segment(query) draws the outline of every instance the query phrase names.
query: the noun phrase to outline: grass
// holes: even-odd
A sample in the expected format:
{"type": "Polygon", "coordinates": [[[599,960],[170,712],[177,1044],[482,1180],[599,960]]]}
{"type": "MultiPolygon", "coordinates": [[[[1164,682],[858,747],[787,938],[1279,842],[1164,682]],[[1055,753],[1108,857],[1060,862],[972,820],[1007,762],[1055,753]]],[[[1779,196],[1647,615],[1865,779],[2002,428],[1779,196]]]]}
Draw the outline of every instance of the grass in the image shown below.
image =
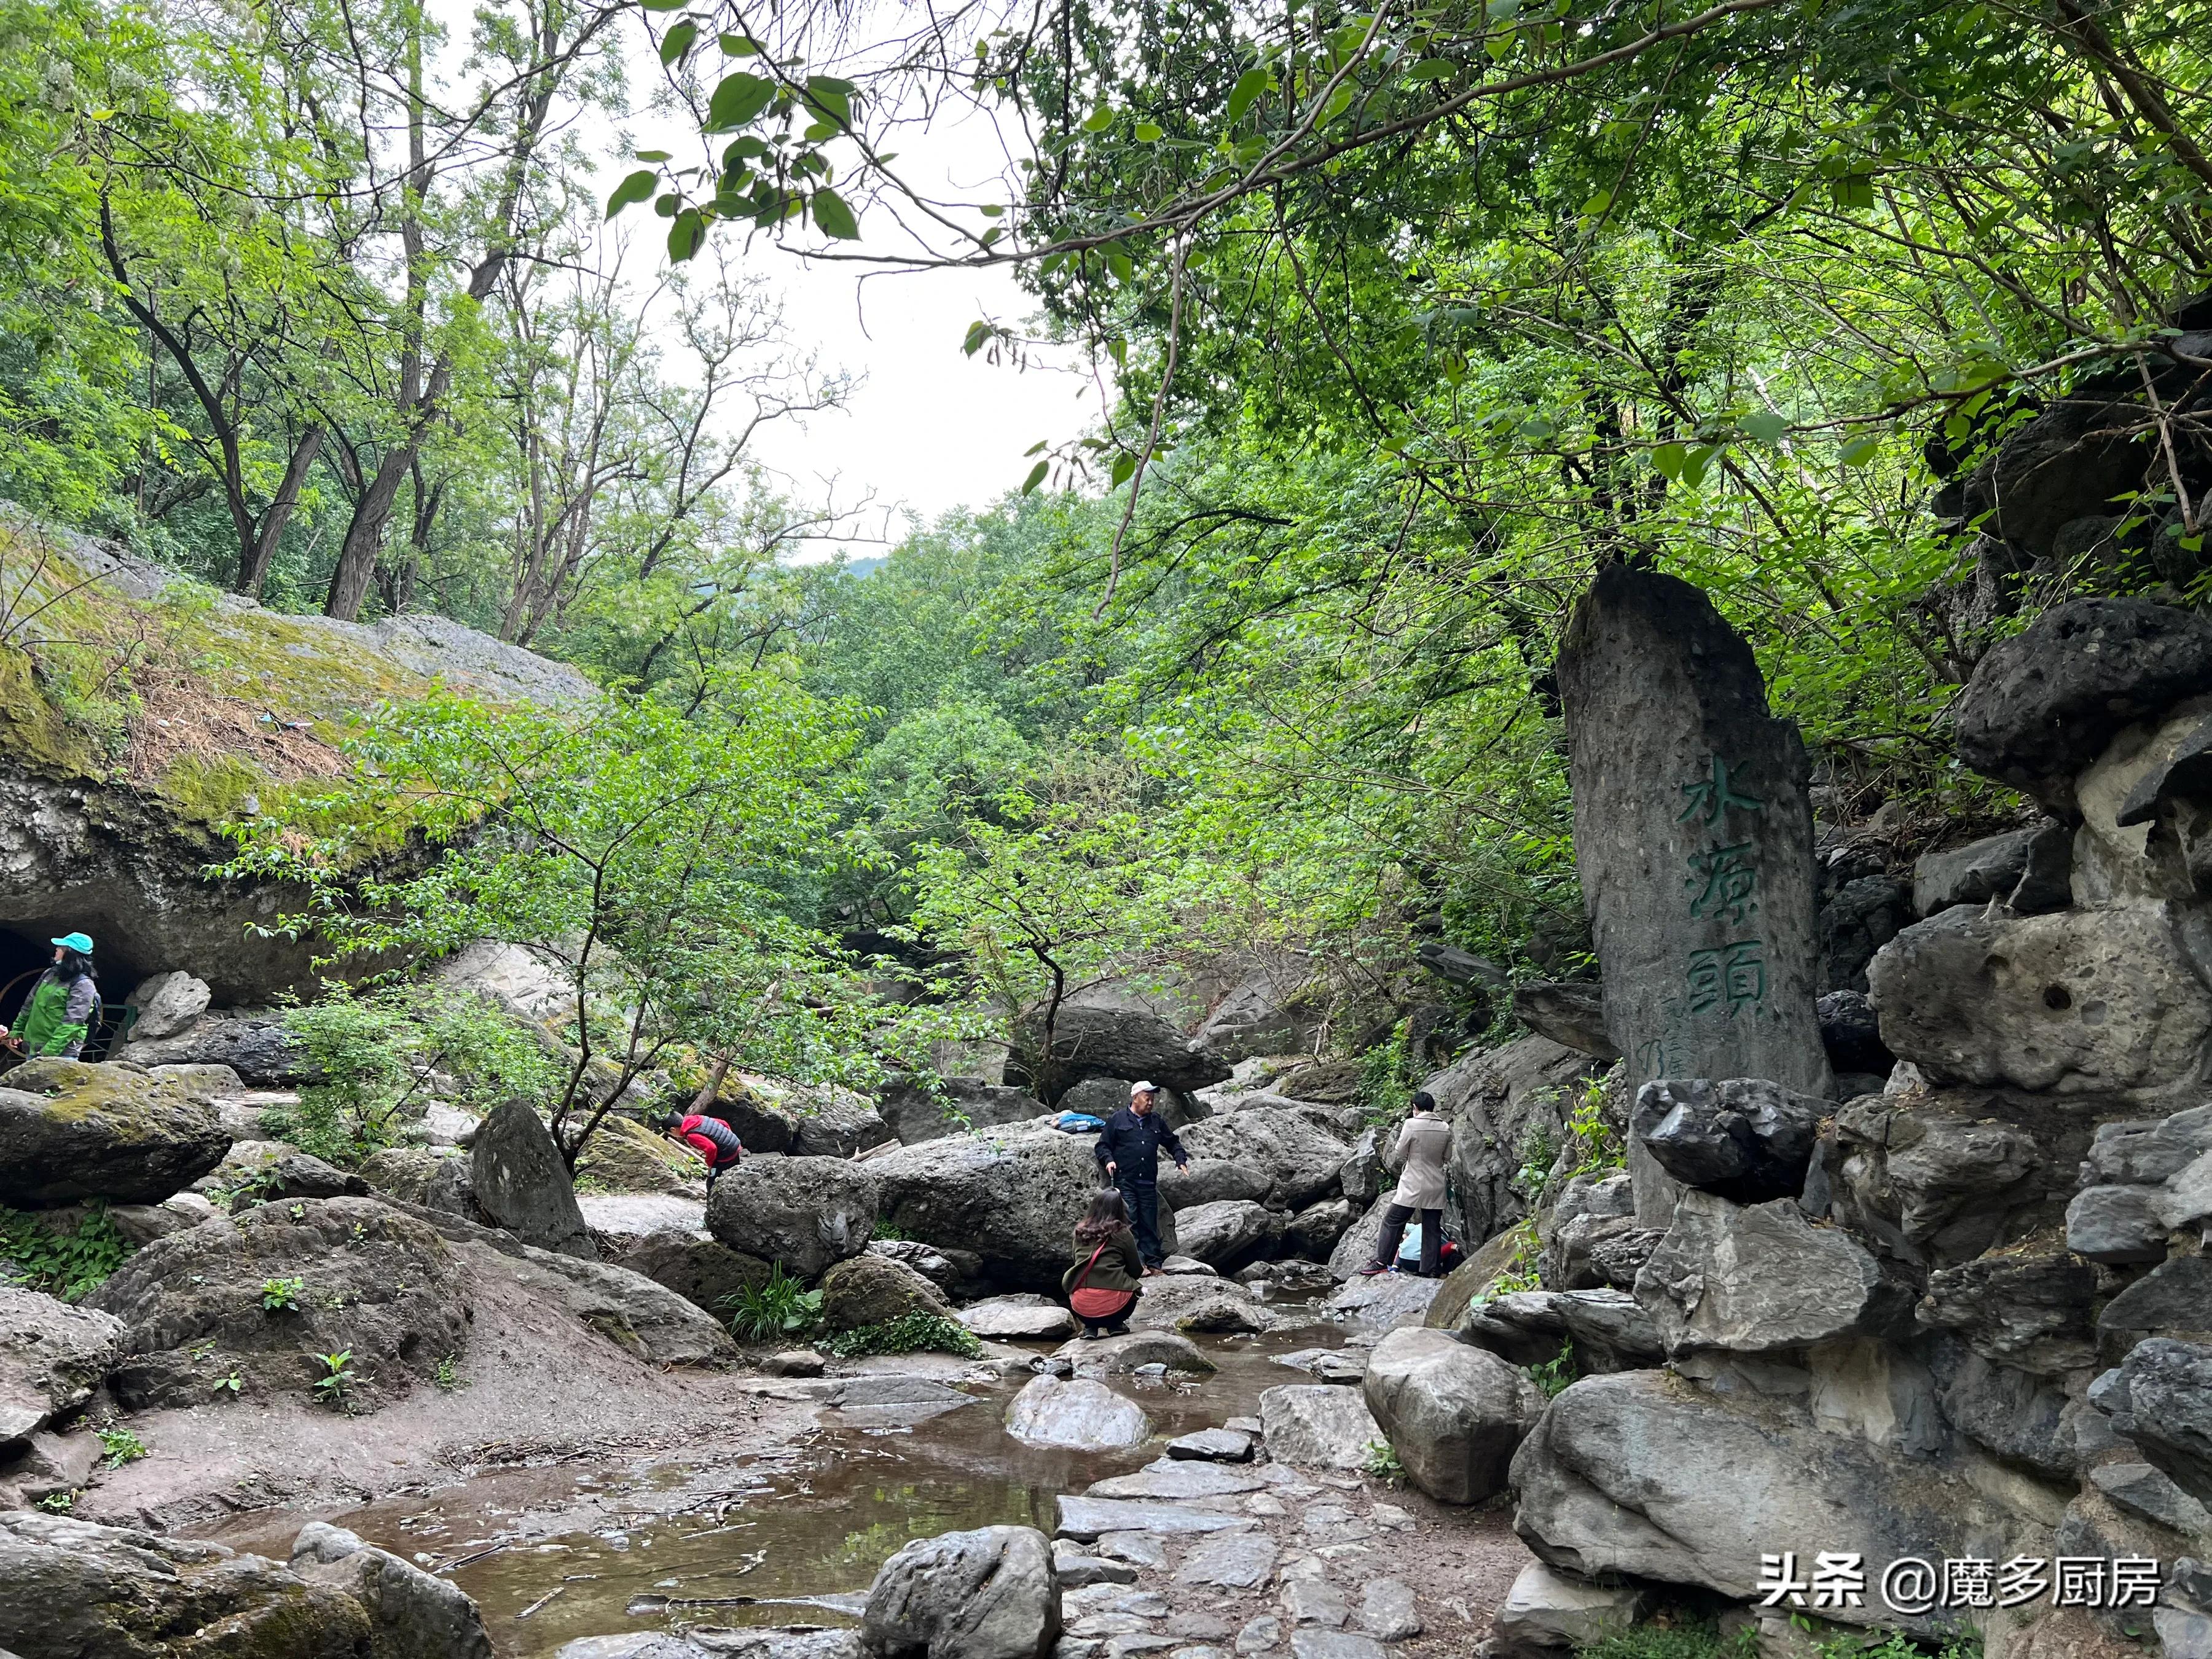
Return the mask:
{"type": "MultiPolygon", "coordinates": [[[[1577,1659],[1758,1659],[1757,1627],[1748,1625],[1726,1638],[1711,1620],[1667,1624],[1653,1622],[1616,1632],[1577,1650],[1577,1659]]],[[[1982,1646],[1979,1634],[1966,1632],[1939,1644],[1920,1643],[1896,1631],[1838,1631],[1812,1650],[1819,1659],[1981,1659],[1982,1646]]]]}
{"type": "Polygon", "coordinates": [[[924,1351],[943,1352],[967,1358],[980,1358],[983,1351],[980,1340],[957,1322],[926,1311],[915,1310],[880,1324],[859,1328],[829,1338],[819,1346],[838,1358],[852,1358],[865,1354],[900,1354],[924,1351]]]}
{"type": "Polygon", "coordinates": [[[802,1280],[787,1275],[776,1266],[767,1280],[721,1299],[720,1305],[729,1310],[732,1333],[741,1340],[768,1340],[805,1335],[818,1326],[821,1317],[822,1292],[806,1290],[802,1280]]]}

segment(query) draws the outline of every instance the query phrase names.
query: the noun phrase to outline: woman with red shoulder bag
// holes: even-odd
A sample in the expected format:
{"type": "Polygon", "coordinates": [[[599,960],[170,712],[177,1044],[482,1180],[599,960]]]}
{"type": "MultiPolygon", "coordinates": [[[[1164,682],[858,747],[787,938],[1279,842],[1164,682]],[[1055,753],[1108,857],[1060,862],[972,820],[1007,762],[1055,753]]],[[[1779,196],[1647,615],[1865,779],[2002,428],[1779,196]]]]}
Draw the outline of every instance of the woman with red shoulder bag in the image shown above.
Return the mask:
{"type": "Polygon", "coordinates": [[[1083,1340],[1127,1334],[1127,1317],[1140,1295],[1144,1264],[1120,1191],[1108,1188],[1095,1193],[1085,1215],[1073,1228],[1074,1261],[1062,1279],[1073,1310],[1084,1324],[1083,1340]]]}

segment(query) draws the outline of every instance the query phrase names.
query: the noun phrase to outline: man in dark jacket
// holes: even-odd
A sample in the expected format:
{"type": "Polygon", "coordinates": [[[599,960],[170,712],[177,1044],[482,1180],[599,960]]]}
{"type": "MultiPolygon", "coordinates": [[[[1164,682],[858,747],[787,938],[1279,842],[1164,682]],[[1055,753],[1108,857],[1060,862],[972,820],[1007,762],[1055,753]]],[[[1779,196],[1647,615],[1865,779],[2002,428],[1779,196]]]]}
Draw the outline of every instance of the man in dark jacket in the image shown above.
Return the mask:
{"type": "Polygon", "coordinates": [[[1157,1175],[1158,1150],[1164,1146],[1179,1169],[1188,1169],[1188,1158],[1176,1135],[1157,1113],[1158,1087],[1146,1080],[1132,1085],[1130,1105],[1115,1113],[1098,1138],[1094,1154],[1107,1182],[1119,1188],[1127,1209],[1147,1274],[1158,1274],[1165,1256],[1158,1230],[1157,1175]]]}

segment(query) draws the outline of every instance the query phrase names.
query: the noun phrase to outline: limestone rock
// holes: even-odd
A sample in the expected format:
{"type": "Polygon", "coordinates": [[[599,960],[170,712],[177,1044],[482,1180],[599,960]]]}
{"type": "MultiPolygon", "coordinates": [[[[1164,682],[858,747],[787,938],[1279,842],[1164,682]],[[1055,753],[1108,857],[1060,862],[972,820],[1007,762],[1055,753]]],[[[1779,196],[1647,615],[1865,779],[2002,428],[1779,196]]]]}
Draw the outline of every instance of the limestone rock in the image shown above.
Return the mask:
{"type": "Polygon", "coordinates": [[[723,1321],[730,1316],[732,1301],[742,1292],[766,1283],[771,1275],[771,1264],[731,1249],[717,1241],[679,1231],[647,1233],[632,1241],[616,1259],[616,1265],[647,1278],[723,1321]]]}
{"type": "Polygon", "coordinates": [[[989,1299],[963,1308],[957,1316],[961,1323],[979,1337],[996,1340],[1056,1340],[1074,1334],[1078,1322],[1066,1308],[1036,1293],[1016,1293],[989,1299]]]}
{"type": "Polygon", "coordinates": [[[1984,904],[1995,898],[2023,915],[2063,908],[2068,900],[2063,876],[2070,859],[2071,836],[2063,825],[2048,818],[2039,825],[1985,837],[1959,848],[1924,854],[1915,863],[1913,880],[1914,908],[1923,918],[1956,904],[1984,904]],[[2058,878],[2054,883],[2048,873],[2055,863],[2058,878]]]}
{"type": "Polygon", "coordinates": [[[306,1527],[294,1542],[289,1571],[308,1583],[326,1585],[352,1597],[366,1610],[374,1632],[368,1650],[369,1659],[493,1659],[493,1649],[475,1603],[459,1588],[386,1551],[368,1545],[357,1534],[321,1522],[306,1527]]]}
{"type": "Polygon", "coordinates": [[[1142,1443],[1151,1434],[1151,1421],[1139,1407],[1094,1379],[1065,1381],[1049,1375],[1040,1375],[1024,1386],[1006,1409],[1007,1432],[1024,1444],[1087,1451],[1115,1450],[1142,1443]]]}
{"type": "Polygon", "coordinates": [[[1827,989],[1864,991],[1866,967],[1876,952],[1912,920],[1909,890],[1904,884],[1885,874],[1870,874],[1847,880],[1821,901],[1815,921],[1821,986],[1827,989]]]}
{"type": "Polygon", "coordinates": [[[1339,1241],[1358,1218],[1362,1209],[1347,1198],[1326,1198],[1299,1211],[1285,1222],[1281,1230],[1282,1247],[1296,1256],[1316,1262],[1326,1261],[1339,1241]]]}
{"type": "Polygon", "coordinates": [[[1162,1364],[1170,1371],[1199,1373],[1212,1372],[1217,1368],[1188,1339],[1171,1332],[1137,1329],[1127,1335],[1090,1341],[1076,1339],[1055,1351],[1055,1357],[1072,1361],[1079,1376],[1124,1375],[1150,1364],[1162,1364]]]}
{"type": "Polygon", "coordinates": [[[2004,1461],[2048,1480],[2071,1481],[2080,1461],[2066,1393],[2057,1382],[1991,1361],[1952,1338],[1929,1344],[1929,1363],[1942,1415],[1948,1423],[2004,1461]]]}
{"type": "Polygon", "coordinates": [[[2100,1182],[2163,1186],[2182,1174],[2199,1158],[2212,1149],[2212,1105],[2189,1108],[2157,1121],[2112,1122],[2099,1126],[2081,1168],[2084,1185],[2100,1182]]]}
{"type": "Polygon", "coordinates": [[[1997,1363],[2039,1375],[2056,1376],[2094,1363],[2094,1346],[2088,1310],[2097,1281],[2091,1267],[2062,1250],[2033,1254],[2003,1252],[1932,1273],[1917,1313],[1923,1324],[1955,1330],[1974,1351],[1997,1363]]]}
{"type": "Polygon", "coordinates": [[[1158,1188],[1162,1200],[1176,1209],[1179,1219],[1184,1211],[1206,1204],[1240,1200],[1259,1201],[1265,1199],[1273,1183],[1269,1176],[1255,1165],[1230,1158],[1192,1156],[1188,1170],[1178,1170],[1170,1165],[1161,1168],[1158,1188]]]}
{"type": "Polygon", "coordinates": [[[1634,1295],[1650,1313],[1669,1353],[1717,1347],[1739,1353],[1767,1353],[1860,1334],[1886,1334],[1899,1329],[1909,1316],[1910,1295],[1863,1246],[1838,1230],[1814,1228],[1796,1205],[1784,1200],[1743,1208],[1712,1194],[1692,1191],[1680,1200],[1672,1226],[1638,1276],[1634,1295]]]}
{"type": "Polygon", "coordinates": [[[1914,1062],[1929,1080],[2113,1098],[2146,1105],[2179,1104],[2197,1088],[2201,1055],[2212,1025],[2212,995],[2197,976],[2168,906],[2147,904],[2020,918],[1957,907],[1905,930],[1877,957],[1869,974],[1885,1042],[1899,1058],[1914,1062]]]}
{"type": "Polygon", "coordinates": [[[2091,1471],[2092,1483],[2115,1504],[2139,1516],[2186,1535],[2212,1534],[2212,1510],[2182,1490],[2170,1478],[2147,1462],[2123,1462],[2100,1465],[2091,1471]]]}
{"type": "MultiPolygon", "coordinates": [[[[1006,1288],[1056,1293],[1072,1255],[1072,1228],[1100,1182],[1091,1138],[1070,1135],[1048,1128],[1014,1128],[945,1137],[881,1154],[862,1166],[880,1190],[881,1214],[908,1238],[980,1254],[991,1280],[1006,1288]]],[[[727,1178],[718,1185],[718,1198],[733,1184],[727,1178]]]]}
{"type": "Polygon", "coordinates": [[[1619,1052],[1605,1025],[1603,987],[1595,983],[1531,981],[1513,988],[1512,1007],[1515,1018],[1531,1031],[1595,1059],[1607,1061],[1619,1058],[1619,1052]]]}
{"type": "Polygon", "coordinates": [[[1959,757],[1974,769],[2021,788],[2063,821],[2078,821],[2072,779],[2100,755],[2120,727],[2160,713],[2185,697],[2212,689],[2212,625],[2188,612],[2134,599],[2086,599],[2048,610],[2021,634],[1994,647],[1984,655],[1954,709],[1959,757]]]}
{"type": "Polygon", "coordinates": [[[720,1363],[735,1357],[737,1347],[724,1323],[728,1310],[707,1311],[684,1295],[624,1267],[521,1245],[512,1255],[478,1240],[469,1244],[472,1270],[491,1280],[492,1293],[510,1296],[523,1292],[541,1299],[649,1364],[668,1365],[720,1363]]]}
{"type": "Polygon", "coordinates": [[[109,1313],[94,1309],[74,1307],[37,1291],[0,1283],[0,1445],[29,1437],[56,1416],[82,1405],[118,1359],[124,1348],[125,1327],[109,1313]]]}
{"type": "Polygon", "coordinates": [[[954,1312],[935,1285],[903,1262],[865,1252],[830,1267],[821,1279],[822,1311],[826,1327],[836,1332],[884,1323],[912,1312],[926,1312],[951,1320],[954,1312]]]}
{"type": "Polygon", "coordinates": [[[1340,1178],[1342,1195],[1362,1212],[1373,1204],[1389,1183],[1387,1170],[1382,1158],[1382,1127],[1371,1124],[1360,1132],[1342,1168],[1340,1178]]]}
{"type": "Polygon", "coordinates": [[[1815,1007],[1823,1045],[1838,1079],[1838,1097],[1849,1097],[1844,1080],[1847,1076],[1876,1074],[1886,1077],[1894,1065],[1894,1057],[1881,1040],[1878,1018],[1865,992],[1855,990],[1831,990],[1819,999],[1815,1007]]]}
{"type": "Polygon", "coordinates": [[[242,1079],[258,1085],[287,1085],[312,1079],[312,1062],[280,1020],[270,1018],[223,1015],[210,1012],[173,1036],[131,1041],[112,1056],[116,1061],[149,1067],[179,1065],[228,1066],[242,1079]]]}
{"type": "Polygon", "coordinates": [[[1330,1314],[1353,1318],[1365,1325],[1382,1329],[1426,1324],[1426,1314],[1442,1290],[1444,1280],[1426,1279],[1411,1273],[1392,1272],[1370,1277],[1355,1277],[1340,1287],[1325,1304],[1330,1314]]]}
{"type": "Polygon", "coordinates": [[[1270,1475],[1263,1470],[1202,1461],[1162,1458],[1136,1471],[1094,1481],[1086,1490],[1085,1496],[1106,1498],[1185,1501],[1217,1499],[1261,1491],[1271,1484],[1270,1475]]]}
{"type": "Polygon", "coordinates": [[[596,1252],[575,1198],[574,1185],[552,1134],[533,1109],[522,1101],[512,1099],[485,1117],[471,1152],[471,1177],[477,1204],[492,1220],[526,1244],[583,1258],[596,1259],[596,1252]]]}
{"type": "Polygon", "coordinates": [[[1252,1434],[1224,1427],[1212,1427],[1188,1433],[1168,1442],[1165,1450],[1169,1458],[1237,1463],[1249,1462],[1255,1455],[1255,1446],[1252,1434]]]}
{"type": "Polygon", "coordinates": [[[1247,1286],[1209,1274],[1177,1275],[1170,1268],[1165,1277],[1148,1279],[1127,1322],[1140,1331],[1257,1332],[1270,1328],[1273,1322],[1247,1286]]]}
{"type": "Polygon", "coordinates": [[[1721,1080],[1656,1080],[1638,1090],[1631,1121],[1632,1132],[1668,1173],[1686,1184],[1746,1205],[1796,1196],[1802,1188],[1820,1121],[1828,1113],[1828,1103],[1757,1078],[1721,1080]]]}
{"type": "Polygon", "coordinates": [[[1560,1291],[1540,1291],[1516,1292],[1495,1298],[1466,1315],[1457,1332],[1462,1340],[1516,1365],[1548,1364],[1571,1343],[1578,1369],[1586,1373],[1605,1373],[1652,1367],[1662,1362],[1665,1349],[1656,1325],[1635,1297],[1611,1288],[1560,1291]]]}
{"type": "Polygon", "coordinates": [[[1443,1503],[1480,1504],[1503,1488],[1513,1455],[1543,1406],[1542,1394],[1522,1374],[1494,1355],[1460,1342],[1443,1331],[1409,1327],[1387,1334],[1371,1353],[1363,1388],[1364,1400],[1416,1486],[1443,1503]]]}
{"type": "Polygon", "coordinates": [[[862,1165],[837,1158],[788,1157],[754,1157],[718,1180],[708,1206],[708,1227],[718,1240],[733,1249],[779,1265],[787,1273],[811,1281],[841,1261],[857,1256],[865,1249],[879,1213],[879,1174],[889,1158],[862,1165]]]}
{"type": "MultiPolygon", "coordinates": [[[[1188,1037],[1164,1018],[1141,1010],[1064,1003],[1055,1014],[1052,1052],[1044,1060],[1054,1100],[1085,1079],[1103,1078],[1127,1082],[1144,1079],[1188,1093],[1229,1079],[1232,1066],[1218,1053],[1188,1037]]],[[[1042,1029],[1033,1016],[1024,1024],[1022,1034],[1031,1048],[1042,1048],[1042,1029]]]]}
{"type": "Polygon", "coordinates": [[[1627,1630],[1642,1616],[1650,1599],[1644,1591],[1628,1585],[1600,1583],[1557,1571],[1541,1562],[1532,1562],[1520,1571],[1494,1618],[1492,1631],[1502,1659],[1559,1659],[1627,1630]]]}
{"type": "Polygon", "coordinates": [[[1176,1583],[1248,1592],[1267,1583],[1273,1576],[1277,1558],[1277,1546],[1261,1533],[1219,1532],[1205,1536],[1188,1551],[1175,1576],[1176,1583]]]}
{"type": "Polygon", "coordinates": [[[2159,1332],[2165,1334],[2212,1334],[2212,1255],[2178,1255],[2160,1263],[2107,1304],[2098,1317],[2098,1328],[2109,1333],[2159,1332]]]}
{"type": "Polygon", "coordinates": [[[1263,1110],[1244,1109],[1214,1116],[1182,1132],[1181,1138],[1193,1158],[1214,1158],[1256,1168],[1268,1177],[1267,1201],[1296,1210],[1340,1189],[1342,1168],[1350,1151],[1346,1144],[1301,1115],[1263,1110]]]}
{"type": "Polygon", "coordinates": [[[948,1534],[907,1545],[885,1561],[871,1587],[862,1622],[861,1644],[869,1653],[895,1659],[1046,1659],[1060,1631],[1060,1595],[1050,1543],[1042,1533],[1026,1527],[993,1527],[948,1534]]]}
{"type": "MultiPolygon", "coordinates": [[[[1522,1147],[1545,1139],[1556,1146],[1564,1138],[1566,1109],[1585,1085],[1604,1068],[1591,1055],[1534,1035],[1462,1059],[1424,1082],[1453,1129],[1447,1173],[1463,1237],[1470,1242],[1491,1239],[1528,1214],[1528,1201],[1519,1185],[1522,1147]]],[[[1358,1242],[1371,1254],[1372,1232],[1358,1242]]],[[[1392,1183],[1386,1176],[1377,1190],[1387,1194],[1392,1183]]],[[[1355,1225],[1346,1241],[1361,1231],[1355,1225]]]]}
{"type": "Polygon", "coordinates": [[[36,1210],[96,1197],[125,1203],[157,1204],[218,1166],[232,1143],[213,1108],[173,1083],[158,1082],[128,1066],[42,1057],[25,1060],[0,1079],[0,1205],[36,1210]]]}
{"type": "Polygon", "coordinates": [[[1248,1200],[1221,1200],[1176,1211],[1176,1230],[1181,1252],[1218,1267],[1255,1248],[1267,1235],[1271,1217],[1264,1206],[1248,1200]]]}
{"type": "Polygon", "coordinates": [[[2161,1213],[2159,1188],[2140,1186],[2110,1184],[2086,1188],[2069,1203],[2066,1214],[2066,1241],[2069,1250],[2091,1261],[2116,1266],[2163,1261],[2167,1253],[2169,1231],[2161,1213]]]}
{"type": "Polygon", "coordinates": [[[340,1170],[322,1159],[294,1150],[279,1155],[265,1169],[265,1182],[255,1194],[260,1202],[295,1199],[368,1195],[371,1188],[363,1176],[340,1170]]]}
{"type": "Polygon", "coordinates": [[[1172,1535],[1251,1529],[1255,1524],[1250,1518],[1176,1503],[1099,1498],[1065,1494],[1058,1498],[1057,1537],[1085,1542],[1099,1540],[1102,1553],[1156,1568],[1166,1565],[1166,1551],[1158,1540],[1172,1535]]]}
{"type": "Polygon", "coordinates": [[[1028,1122],[1042,1115],[1048,1109],[1030,1091],[959,1078],[931,1079],[903,1076],[893,1078],[878,1094],[875,1109],[902,1144],[913,1145],[974,1129],[1028,1122]]]}
{"type": "Polygon", "coordinates": [[[126,999],[126,1006],[137,1010],[131,1029],[134,1039],[154,1039],[174,1036],[190,1027],[209,1007],[212,997],[209,984],[184,970],[174,970],[155,975],[141,981],[126,999]]]}
{"type": "Polygon", "coordinates": [[[871,1238],[866,1253],[886,1255],[901,1261],[922,1274],[950,1298],[961,1299],[981,1294],[984,1275],[982,1259],[976,1253],[951,1246],[939,1246],[915,1240],[871,1238]]]}
{"type": "Polygon", "coordinates": [[[284,1394],[304,1400],[325,1370],[315,1356],[349,1349],[355,1376],[349,1397],[363,1405],[378,1404],[433,1374],[440,1359],[467,1350],[468,1324],[461,1270],[447,1243],[427,1224],[368,1198],[336,1198],[263,1206],[158,1240],[137,1254],[87,1298],[87,1304],[122,1321],[129,1354],[114,1372],[113,1387],[126,1408],[204,1405],[216,1380],[238,1374],[248,1398],[284,1394]]]}
{"type": "Polygon", "coordinates": [[[1291,1384],[1267,1389],[1261,1395],[1260,1409],[1268,1454],[1277,1462],[1308,1468],[1358,1471],[1365,1468],[1373,1446],[1385,1439],[1383,1433],[1358,1390],[1321,1384],[1291,1384]]]}
{"type": "Polygon", "coordinates": [[[1053,1550],[1054,1566],[1063,1591],[1103,1584],[1127,1585],[1135,1583],[1138,1571],[1133,1565],[1097,1555],[1066,1540],[1054,1540],[1053,1550]]]}

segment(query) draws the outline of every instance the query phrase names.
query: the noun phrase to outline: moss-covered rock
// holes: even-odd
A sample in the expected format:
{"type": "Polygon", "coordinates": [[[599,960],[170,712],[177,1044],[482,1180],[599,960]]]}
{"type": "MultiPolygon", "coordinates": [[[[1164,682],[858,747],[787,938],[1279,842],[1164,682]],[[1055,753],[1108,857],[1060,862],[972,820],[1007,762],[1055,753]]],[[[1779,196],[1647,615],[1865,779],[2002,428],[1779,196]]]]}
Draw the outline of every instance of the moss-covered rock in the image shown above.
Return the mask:
{"type": "Polygon", "coordinates": [[[938,1288],[916,1271],[898,1260],[865,1252],[829,1269],[820,1285],[823,1323],[834,1332],[885,1324],[909,1313],[924,1312],[951,1318],[953,1310],[938,1288]]]}
{"type": "Polygon", "coordinates": [[[702,1161],[635,1121],[611,1113],[587,1143],[576,1170],[579,1189],[624,1193],[696,1194],[702,1187],[704,1171],[702,1161]]]}
{"type": "Polygon", "coordinates": [[[232,1144],[213,1105],[188,1095],[185,1085],[124,1066],[38,1057],[0,1077],[0,1202],[18,1208],[48,1208],[96,1197],[133,1205],[159,1203],[216,1167],[232,1144]]]}

